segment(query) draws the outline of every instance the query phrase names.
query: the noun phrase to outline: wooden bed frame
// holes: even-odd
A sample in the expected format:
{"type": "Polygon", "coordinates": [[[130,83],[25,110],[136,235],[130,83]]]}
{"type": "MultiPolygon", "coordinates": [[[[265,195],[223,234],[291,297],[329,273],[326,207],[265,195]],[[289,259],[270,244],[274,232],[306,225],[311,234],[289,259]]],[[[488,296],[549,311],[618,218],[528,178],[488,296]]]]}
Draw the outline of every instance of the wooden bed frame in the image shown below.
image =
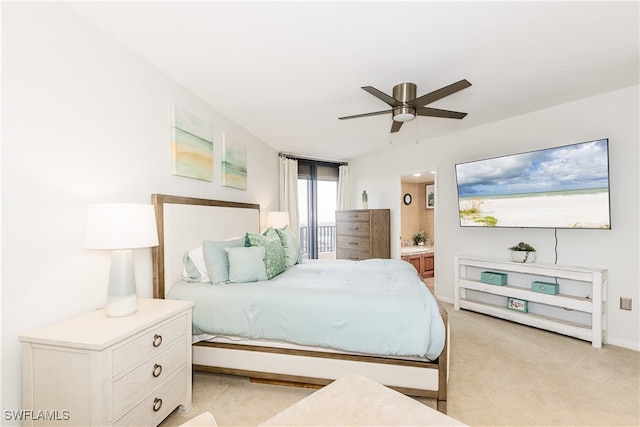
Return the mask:
{"type": "MultiPolygon", "coordinates": [[[[446,414],[449,353],[449,333],[447,311],[439,304],[446,331],[446,338],[444,350],[436,361],[428,362],[411,359],[392,358],[315,350],[282,348],[274,346],[200,342],[193,345],[193,370],[247,376],[253,380],[318,387],[328,384],[347,373],[354,372],[361,374],[405,394],[437,399],[437,409],[446,414]]],[[[171,285],[181,279],[182,257],[187,251],[200,245],[203,239],[222,240],[240,236],[249,231],[258,232],[260,227],[260,206],[255,204],[153,194],[152,201],[155,207],[160,245],[152,250],[154,279],[153,290],[154,298],[164,298],[171,285]]]]}

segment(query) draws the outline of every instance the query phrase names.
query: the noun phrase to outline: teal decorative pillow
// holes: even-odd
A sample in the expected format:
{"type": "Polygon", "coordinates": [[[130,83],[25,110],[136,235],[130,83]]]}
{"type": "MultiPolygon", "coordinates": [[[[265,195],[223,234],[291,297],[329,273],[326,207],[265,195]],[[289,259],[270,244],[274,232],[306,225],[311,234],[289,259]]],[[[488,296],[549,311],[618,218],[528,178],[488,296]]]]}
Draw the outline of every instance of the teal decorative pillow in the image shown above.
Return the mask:
{"type": "Polygon", "coordinates": [[[224,241],[213,241],[205,240],[202,245],[205,264],[211,283],[216,284],[227,283],[229,280],[229,262],[227,253],[225,252],[225,248],[236,247],[244,247],[244,239],[242,238],[232,240],[224,241]]]}
{"type": "Polygon", "coordinates": [[[245,246],[261,246],[265,248],[265,257],[264,262],[268,279],[270,279],[276,276],[286,270],[285,265],[285,259],[284,250],[277,232],[272,229],[268,229],[263,235],[250,232],[246,234],[245,246]]]}
{"type": "Polygon", "coordinates": [[[299,255],[299,245],[298,240],[289,227],[287,225],[281,229],[275,229],[281,241],[282,246],[284,250],[285,258],[285,267],[289,268],[298,263],[299,255]]]}
{"type": "Polygon", "coordinates": [[[243,283],[267,280],[267,277],[264,260],[265,256],[265,247],[259,246],[254,247],[239,247],[225,248],[225,252],[227,253],[229,262],[229,283],[243,283]]]}

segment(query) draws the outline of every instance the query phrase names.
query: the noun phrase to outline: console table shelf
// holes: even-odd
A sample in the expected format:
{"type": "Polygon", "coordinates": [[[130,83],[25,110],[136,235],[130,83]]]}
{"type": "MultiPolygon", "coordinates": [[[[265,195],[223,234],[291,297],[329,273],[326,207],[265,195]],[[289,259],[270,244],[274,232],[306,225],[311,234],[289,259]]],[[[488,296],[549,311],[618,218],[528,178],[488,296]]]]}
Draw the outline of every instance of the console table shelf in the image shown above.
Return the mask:
{"type": "Polygon", "coordinates": [[[593,347],[600,348],[605,341],[606,333],[606,300],[607,270],[541,264],[525,263],[461,256],[455,257],[454,289],[454,308],[458,310],[462,308],[570,336],[592,342],[593,347]],[[532,291],[529,284],[536,280],[555,282],[561,281],[560,289],[562,293],[566,285],[569,293],[549,294],[532,291]],[[585,324],[545,313],[548,308],[560,308],[570,312],[588,313],[590,324],[585,324]],[[541,313],[519,312],[506,308],[507,297],[523,300],[539,305],[541,313]],[[483,270],[508,274],[508,284],[501,286],[481,282],[480,277],[483,270]],[[486,295],[500,300],[503,306],[487,300],[486,295]]]}

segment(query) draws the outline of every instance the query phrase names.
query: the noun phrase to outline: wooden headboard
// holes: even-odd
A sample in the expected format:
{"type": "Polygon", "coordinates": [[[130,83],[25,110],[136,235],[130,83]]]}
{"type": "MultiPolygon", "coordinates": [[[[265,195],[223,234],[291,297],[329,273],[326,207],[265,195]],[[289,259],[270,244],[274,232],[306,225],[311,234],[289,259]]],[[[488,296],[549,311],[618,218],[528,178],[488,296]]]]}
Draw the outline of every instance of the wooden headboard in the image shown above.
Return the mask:
{"type": "Polygon", "coordinates": [[[244,236],[245,232],[260,232],[260,208],[258,204],[213,200],[176,196],[157,194],[152,194],[152,202],[155,208],[159,242],[157,247],[152,248],[153,270],[153,298],[165,298],[172,285],[182,279],[183,255],[190,250],[201,245],[203,240],[222,240],[244,236]]]}

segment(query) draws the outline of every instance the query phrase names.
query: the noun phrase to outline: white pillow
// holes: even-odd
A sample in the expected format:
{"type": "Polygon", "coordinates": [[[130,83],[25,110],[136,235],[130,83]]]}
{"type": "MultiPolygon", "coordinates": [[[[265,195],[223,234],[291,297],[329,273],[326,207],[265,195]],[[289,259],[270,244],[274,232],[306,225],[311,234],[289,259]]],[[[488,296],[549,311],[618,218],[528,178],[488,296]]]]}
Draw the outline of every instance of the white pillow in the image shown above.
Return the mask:
{"type": "Polygon", "coordinates": [[[251,247],[235,247],[225,248],[225,252],[228,254],[229,264],[229,283],[243,283],[267,280],[266,268],[264,263],[265,253],[265,247],[261,246],[253,246],[251,247]]]}
{"type": "Polygon", "coordinates": [[[211,282],[206,266],[202,245],[188,251],[183,258],[183,279],[188,282],[211,282]]]}

